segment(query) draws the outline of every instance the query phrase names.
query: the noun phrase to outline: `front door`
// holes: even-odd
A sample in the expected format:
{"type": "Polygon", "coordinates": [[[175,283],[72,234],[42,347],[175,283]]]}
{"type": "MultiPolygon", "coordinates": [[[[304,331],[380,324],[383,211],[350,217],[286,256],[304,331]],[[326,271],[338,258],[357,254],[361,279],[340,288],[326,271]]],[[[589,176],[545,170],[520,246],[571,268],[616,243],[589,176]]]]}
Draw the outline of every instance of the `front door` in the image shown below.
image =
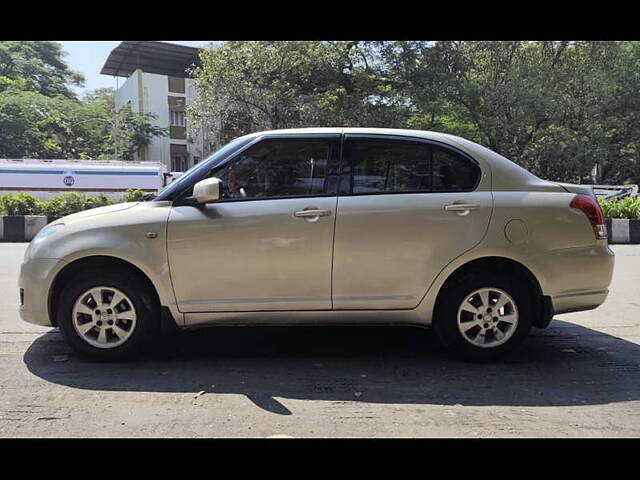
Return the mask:
{"type": "Polygon", "coordinates": [[[340,189],[335,235],[333,279],[333,309],[410,309],[416,307],[439,272],[451,261],[480,242],[488,226],[492,208],[491,191],[477,191],[476,187],[480,179],[481,170],[473,160],[451,149],[423,142],[347,136],[343,155],[344,182],[340,189]],[[470,210],[465,210],[462,204],[467,204],[470,210]]]}
{"type": "Polygon", "coordinates": [[[332,249],[337,196],[328,192],[326,176],[329,163],[337,160],[339,153],[339,135],[308,138],[267,138],[253,145],[228,162],[211,172],[211,176],[221,178],[223,185],[223,198],[217,202],[198,207],[180,206],[172,208],[168,224],[168,252],[171,276],[180,312],[307,310],[331,309],[331,285],[332,249]]]}

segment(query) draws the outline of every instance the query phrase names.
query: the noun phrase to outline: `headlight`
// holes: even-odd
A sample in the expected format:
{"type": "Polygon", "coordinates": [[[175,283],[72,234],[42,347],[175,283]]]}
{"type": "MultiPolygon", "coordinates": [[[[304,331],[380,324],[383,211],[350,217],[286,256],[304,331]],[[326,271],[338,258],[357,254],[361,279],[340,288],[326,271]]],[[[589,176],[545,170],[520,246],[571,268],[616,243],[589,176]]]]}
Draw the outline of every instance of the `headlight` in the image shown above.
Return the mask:
{"type": "Polygon", "coordinates": [[[31,256],[31,252],[35,249],[48,237],[54,233],[62,229],[65,225],[61,223],[56,224],[52,224],[48,225],[41,229],[31,241],[28,247],[25,252],[24,257],[25,263],[31,256]]]}

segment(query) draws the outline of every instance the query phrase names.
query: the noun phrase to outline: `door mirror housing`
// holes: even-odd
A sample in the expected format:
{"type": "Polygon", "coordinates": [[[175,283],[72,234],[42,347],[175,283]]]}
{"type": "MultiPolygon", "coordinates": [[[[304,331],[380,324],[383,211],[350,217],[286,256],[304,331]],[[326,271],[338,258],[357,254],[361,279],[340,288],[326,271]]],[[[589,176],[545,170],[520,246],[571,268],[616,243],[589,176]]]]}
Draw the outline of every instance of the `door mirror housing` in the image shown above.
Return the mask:
{"type": "Polygon", "coordinates": [[[222,182],[219,178],[212,177],[196,182],[193,188],[193,197],[198,204],[204,204],[214,202],[220,199],[222,188],[222,182]]]}

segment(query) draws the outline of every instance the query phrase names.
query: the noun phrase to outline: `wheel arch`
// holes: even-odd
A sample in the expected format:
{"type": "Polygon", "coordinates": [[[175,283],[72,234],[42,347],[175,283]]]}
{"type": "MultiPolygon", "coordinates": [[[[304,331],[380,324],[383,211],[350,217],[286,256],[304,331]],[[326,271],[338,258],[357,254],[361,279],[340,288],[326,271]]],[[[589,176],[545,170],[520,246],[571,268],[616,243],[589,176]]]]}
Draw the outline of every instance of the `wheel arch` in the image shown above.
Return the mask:
{"type": "Polygon", "coordinates": [[[542,328],[546,327],[553,316],[553,311],[550,297],[544,295],[541,284],[538,279],[531,270],[521,263],[511,258],[499,256],[487,256],[471,260],[459,266],[452,272],[449,275],[441,286],[436,297],[433,310],[435,315],[442,297],[448,286],[460,276],[470,271],[482,269],[491,269],[497,271],[503,272],[512,277],[518,278],[533,292],[534,318],[533,324],[537,327],[542,328]]]}
{"type": "Polygon", "coordinates": [[[130,262],[117,257],[106,255],[93,255],[80,258],[73,261],[64,266],[57,274],[52,282],[48,296],[48,314],[52,325],[56,326],[56,317],[55,312],[60,293],[67,281],[68,281],[78,274],[89,269],[95,269],[99,268],[112,269],[122,272],[127,272],[135,276],[147,286],[148,290],[152,293],[153,297],[151,301],[155,302],[160,308],[161,304],[157,288],[146,273],[141,269],[130,262]]]}

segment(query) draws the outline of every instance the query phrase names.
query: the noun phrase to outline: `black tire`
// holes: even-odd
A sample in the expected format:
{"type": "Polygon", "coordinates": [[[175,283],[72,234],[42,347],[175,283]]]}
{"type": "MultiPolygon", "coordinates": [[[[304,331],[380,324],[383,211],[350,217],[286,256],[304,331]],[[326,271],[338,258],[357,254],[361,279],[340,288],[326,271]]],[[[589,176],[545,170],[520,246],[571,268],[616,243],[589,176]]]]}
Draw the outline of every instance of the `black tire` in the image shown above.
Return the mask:
{"type": "Polygon", "coordinates": [[[518,279],[495,273],[469,271],[448,281],[438,299],[434,313],[433,326],[438,337],[451,354],[464,360],[479,361],[496,359],[507,354],[520,344],[528,335],[531,329],[533,317],[533,301],[532,294],[524,283],[518,279]],[[465,339],[458,327],[458,310],[463,301],[476,290],[487,287],[497,288],[502,290],[512,297],[518,311],[518,322],[512,335],[506,342],[494,347],[481,347],[474,345],[465,339]]]}
{"type": "Polygon", "coordinates": [[[63,336],[73,350],[85,355],[94,360],[103,361],[111,361],[128,359],[146,352],[159,336],[159,319],[160,313],[157,298],[145,280],[134,274],[128,272],[108,271],[101,270],[84,272],[72,278],[62,290],[58,299],[55,312],[58,326],[63,336]],[[91,288],[100,286],[104,286],[116,288],[128,296],[136,310],[136,321],[133,332],[125,342],[118,346],[110,348],[98,348],[86,342],[75,329],[72,322],[72,309],[78,297],[91,288]]]}

